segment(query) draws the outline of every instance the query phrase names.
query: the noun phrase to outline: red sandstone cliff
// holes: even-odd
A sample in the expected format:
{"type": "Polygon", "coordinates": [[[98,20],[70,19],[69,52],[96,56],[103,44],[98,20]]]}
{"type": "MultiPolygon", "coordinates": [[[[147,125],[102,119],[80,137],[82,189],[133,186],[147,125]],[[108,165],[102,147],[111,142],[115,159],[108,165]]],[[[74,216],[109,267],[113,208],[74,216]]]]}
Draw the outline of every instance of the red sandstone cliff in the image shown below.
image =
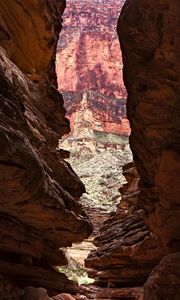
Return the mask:
{"type": "Polygon", "coordinates": [[[57,66],[58,84],[61,91],[76,91],[93,90],[111,97],[124,98],[126,94],[122,78],[122,63],[119,43],[116,32],[116,26],[118,17],[123,1],[118,0],[114,1],[81,1],[77,0],[73,1],[68,1],[65,13],[63,17],[64,21],[63,26],[58,45],[57,62],[57,66]]]}
{"type": "MultiPolygon", "coordinates": [[[[64,116],[65,112],[62,103],[62,98],[55,88],[54,57],[58,31],[60,26],[59,21],[64,5],[63,1],[5,1],[0,1],[1,26],[0,73],[1,90],[0,129],[0,171],[0,223],[1,237],[0,260],[0,299],[48,299],[46,292],[42,289],[27,288],[21,289],[13,286],[22,285],[44,286],[50,290],[76,290],[75,285],[52,268],[53,264],[65,263],[65,258],[59,247],[84,238],[90,233],[90,224],[76,201],[84,190],[82,184],[56,148],[58,138],[69,131],[68,123],[64,116]],[[21,34],[24,27],[25,35],[21,34]]],[[[179,267],[180,263],[179,240],[179,205],[179,127],[179,91],[180,75],[179,23],[180,17],[179,1],[142,0],[140,1],[128,0],[120,18],[122,44],[125,61],[125,79],[128,91],[128,112],[132,127],[131,143],[135,160],[141,179],[140,204],[146,213],[146,219],[152,229],[162,241],[163,249],[168,254],[152,272],[145,286],[144,300],[151,299],[179,300],[180,296],[179,267]]],[[[127,293],[123,290],[123,299],[132,299],[127,293]]],[[[109,248],[105,244],[105,250],[116,250],[118,245],[109,248]]],[[[112,238],[107,233],[108,228],[104,228],[104,237],[112,238]]],[[[139,250],[143,244],[142,240],[134,248],[139,250]]],[[[101,260],[103,264],[103,249],[101,248],[101,260]]],[[[113,298],[111,290],[106,297],[113,298]]],[[[114,289],[113,294],[117,300],[118,295],[114,289]]],[[[122,223],[117,220],[119,230],[122,223]]],[[[98,244],[103,241],[98,237],[98,244]]],[[[125,250],[132,246],[125,245],[125,250]]],[[[134,299],[139,299],[137,292],[134,299]]],[[[106,275],[101,272],[98,277],[106,275]]]]}
{"type": "Polygon", "coordinates": [[[95,130],[125,135],[129,135],[130,130],[128,122],[126,118],[126,92],[122,78],[122,61],[118,38],[117,39],[116,28],[117,19],[124,1],[117,0],[108,2],[102,1],[73,1],[68,1],[66,10],[63,17],[64,21],[63,26],[58,45],[56,68],[57,72],[59,90],[63,92],[67,114],[71,122],[71,128],[74,129],[74,120],[79,111],[82,101],[84,97],[83,93],[87,93],[87,108],[90,109],[94,117],[96,125],[92,125],[92,129],[95,130]]]}

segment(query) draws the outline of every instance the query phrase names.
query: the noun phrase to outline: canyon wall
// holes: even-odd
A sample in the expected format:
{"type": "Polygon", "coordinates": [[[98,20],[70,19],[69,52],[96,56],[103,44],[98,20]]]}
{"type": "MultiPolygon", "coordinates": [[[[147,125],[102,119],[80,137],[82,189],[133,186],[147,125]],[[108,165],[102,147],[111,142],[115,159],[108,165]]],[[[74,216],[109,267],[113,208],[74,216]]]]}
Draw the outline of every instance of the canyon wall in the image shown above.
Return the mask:
{"type": "Polygon", "coordinates": [[[67,7],[63,17],[63,28],[61,32],[58,44],[56,62],[56,67],[59,90],[62,92],[68,117],[71,125],[71,130],[70,134],[63,136],[59,143],[60,148],[70,151],[70,162],[86,186],[87,193],[82,197],[82,204],[98,210],[98,206],[108,211],[115,209],[116,205],[120,199],[120,195],[118,190],[124,181],[121,170],[122,165],[132,160],[131,152],[129,148],[128,139],[130,131],[129,123],[126,116],[126,90],[123,83],[122,76],[122,60],[118,38],[116,30],[118,15],[124,2],[120,0],[108,1],[98,1],[90,0],[70,1],[67,1],[67,7]]]}
{"type": "Polygon", "coordinates": [[[88,90],[97,91],[111,97],[121,98],[126,95],[122,77],[122,63],[119,44],[116,32],[117,19],[124,1],[120,0],[105,2],[106,1],[88,0],[76,1],[68,0],[66,10],[63,16],[63,27],[58,44],[57,53],[57,71],[59,87],[62,91],[81,91],[88,90]]]}
{"type": "Polygon", "coordinates": [[[157,236],[150,231],[144,220],[144,211],[138,207],[137,203],[139,194],[140,194],[139,183],[140,178],[133,162],[123,166],[123,174],[127,181],[120,190],[122,198],[116,210],[103,224],[98,235],[94,238],[94,243],[97,248],[90,253],[85,261],[85,263],[89,276],[95,278],[95,283],[99,288],[82,288],[82,292],[87,295],[89,299],[93,293],[96,294],[96,298],[105,299],[108,297],[111,299],[123,299],[132,300],[143,299],[143,286],[152,270],[160,261],[163,256],[164,251],[157,236]]]}
{"type": "Polygon", "coordinates": [[[74,242],[79,242],[88,237],[92,231],[90,222],[78,203],[79,198],[85,190],[84,186],[67,162],[63,161],[63,151],[57,151],[58,140],[64,134],[69,132],[69,122],[65,117],[65,111],[62,97],[56,88],[55,61],[56,48],[61,24],[61,15],[65,6],[65,1],[21,1],[11,0],[5,2],[1,0],[0,5],[0,38],[1,42],[0,53],[0,80],[1,84],[0,121],[0,227],[1,242],[0,249],[0,299],[36,299],[36,292],[22,289],[27,286],[42,287],[46,288],[50,294],[67,291],[75,293],[77,289],[77,284],[67,279],[65,275],[57,272],[54,266],[67,264],[65,253],[59,248],[69,246],[74,242]]]}
{"type": "Polygon", "coordinates": [[[179,32],[180,24],[180,5],[178,0],[170,1],[138,1],[128,0],[123,9],[119,20],[118,31],[120,37],[123,55],[124,65],[124,78],[128,93],[127,109],[132,131],[130,142],[137,168],[141,178],[141,191],[138,202],[139,206],[144,209],[146,222],[154,233],[158,235],[165,251],[168,256],[164,258],[157,269],[156,268],[145,286],[145,299],[178,299],[180,296],[179,271],[175,271],[179,269],[180,245],[180,184],[180,136],[179,132],[180,126],[180,101],[179,96],[180,92],[179,88],[180,84],[180,37],[179,32]]]}
{"type": "MultiPolygon", "coordinates": [[[[55,266],[68,263],[61,247],[71,246],[72,242],[79,242],[88,237],[92,231],[91,224],[78,201],[85,190],[84,186],[67,162],[62,159],[68,156],[67,151],[57,150],[58,139],[69,132],[69,123],[65,116],[62,97],[57,91],[55,71],[55,56],[58,37],[61,26],[61,15],[64,9],[65,1],[9,0],[0,0],[0,42],[0,80],[1,84],[0,123],[0,231],[1,235],[0,256],[0,298],[9,300],[36,299],[50,299],[45,289],[35,289],[40,286],[46,288],[50,296],[64,291],[76,293],[77,289],[76,283],[68,280],[66,276],[57,272],[55,266]]],[[[179,102],[180,65],[179,32],[180,8],[178,0],[170,1],[151,0],[152,2],[128,0],[124,7],[119,21],[118,30],[121,41],[124,61],[124,78],[128,93],[127,109],[132,129],[130,140],[138,173],[131,164],[124,168],[128,183],[121,191],[124,197],[117,211],[104,225],[100,235],[95,241],[98,247],[89,257],[86,263],[99,284],[109,287],[98,295],[98,299],[142,299],[142,286],[149,275],[144,287],[144,300],[178,300],[180,296],[179,267],[180,263],[179,228],[180,205],[179,172],[180,151],[179,146],[180,111],[179,102]],[[129,289],[118,289],[124,285],[128,285],[129,289]],[[138,178],[140,173],[140,184],[137,185],[138,178]]],[[[83,111],[87,106],[88,93],[96,94],[95,87],[100,90],[100,98],[117,99],[112,101],[116,108],[118,98],[122,104],[125,97],[120,95],[121,89],[113,84],[112,93],[108,83],[114,80],[106,74],[106,68],[101,61],[101,67],[92,64],[93,76],[97,81],[90,87],[89,82],[91,68],[87,65],[85,74],[82,67],[81,73],[83,80],[77,81],[71,88],[72,95],[77,92],[82,95],[78,103],[80,114],[87,129],[89,125],[85,116],[87,112],[96,128],[99,113],[97,108],[95,116],[87,110],[83,111]],[[101,75],[103,79],[102,84],[97,80],[101,75]],[[107,85],[107,96],[104,90],[107,85]]],[[[105,1],[99,0],[104,16],[105,26],[109,21],[109,15],[103,11],[104,7],[113,12],[113,8],[105,1]]],[[[101,131],[115,134],[117,129],[112,129],[110,125],[99,124],[101,131]]],[[[89,9],[90,1],[84,2],[87,13],[94,10],[89,9]]],[[[71,296],[63,295],[53,299],[71,299],[71,296]]],[[[82,58],[85,54],[84,43],[82,49],[78,48],[82,58]]],[[[80,19],[80,25],[87,20],[85,14],[80,19]]],[[[94,13],[94,23],[97,27],[99,21],[94,13]]],[[[77,3],[73,2],[75,6],[74,11],[75,15],[77,3]]],[[[79,124],[77,115],[73,117],[79,124]]],[[[99,61],[95,54],[94,62],[99,61]]],[[[90,44],[93,50],[93,38],[90,44]]],[[[117,128],[115,121],[112,128],[117,128]]],[[[120,75],[120,86],[123,80],[120,75]]],[[[118,2],[112,1],[114,6],[118,2]]]]}
{"type": "Polygon", "coordinates": [[[120,48],[116,30],[118,15],[122,6],[125,1],[119,0],[106,2],[102,1],[76,1],[68,0],[67,7],[64,16],[63,29],[60,35],[57,51],[57,59],[56,66],[59,90],[63,93],[66,109],[67,107],[67,116],[70,120],[72,132],[74,128],[74,120],[78,114],[79,110],[83,103],[85,97],[87,97],[87,108],[93,113],[95,123],[91,125],[92,129],[100,131],[114,133],[128,136],[130,131],[129,124],[126,117],[126,91],[123,83],[122,74],[122,62],[120,48]]]}

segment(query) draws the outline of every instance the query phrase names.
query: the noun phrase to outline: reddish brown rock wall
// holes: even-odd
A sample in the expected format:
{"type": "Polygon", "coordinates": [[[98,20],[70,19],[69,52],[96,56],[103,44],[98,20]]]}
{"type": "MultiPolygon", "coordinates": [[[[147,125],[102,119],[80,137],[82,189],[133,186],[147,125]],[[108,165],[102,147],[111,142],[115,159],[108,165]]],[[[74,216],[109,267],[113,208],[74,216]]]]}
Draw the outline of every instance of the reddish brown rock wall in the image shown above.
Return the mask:
{"type": "MultiPolygon", "coordinates": [[[[62,97],[56,89],[54,67],[56,46],[60,28],[60,22],[61,14],[64,8],[64,1],[14,1],[0,1],[1,24],[0,75],[1,90],[0,97],[0,186],[0,232],[1,236],[0,255],[0,273],[11,280],[15,285],[23,287],[28,285],[45,287],[52,292],[65,291],[76,292],[76,283],[69,281],[64,274],[60,274],[55,270],[54,266],[67,264],[63,251],[59,247],[69,246],[75,241],[80,242],[91,234],[91,225],[78,203],[78,199],[84,191],[84,186],[68,164],[64,162],[62,152],[57,151],[58,139],[65,133],[69,133],[69,123],[65,116],[62,97]]],[[[0,293],[3,294],[3,287],[0,293]]]]}
{"type": "Polygon", "coordinates": [[[128,93],[128,116],[131,123],[132,132],[130,140],[131,145],[138,170],[141,176],[141,185],[142,189],[140,197],[139,204],[146,212],[146,220],[153,230],[160,236],[162,241],[168,252],[180,250],[179,221],[180,213],[179,180],[180,176],[179,169],[180,152],[179,143],[180,139],[179,132],[180,125],[179,76],[179,26],[179,1],[152,1],[148,3],[145,1],[127,1],[120,17],[118,31],[120,36],[125,66],[124,67],[124,78],[128,93]]]}
{"type": "MultiPolygon", "coordinates": [[[[18,286],[42,286],[54,293],[65,290],[75,292],[76,286],[73,282],[69,282],[65,276],[56,272],[53,266],[67,262],[59,247],[70,245],[75,241],[80,241],[91,233],[91,227],[77,200],[85,189],[68,164],[64,162],[60,152],[56,150],[58,138],[69,131],[69,125],[66,119],[61,96],[55,89],[54,58],[60,25],[59,19],[64,7],[64,1],[0,1],[0,6],[1,18],[0,22],[1,60],[0,80],[1,84],[0,139],[1,146],[0,157],[0,221],[1,225],[0,272],[18,286]]],[[[160,238],[168,256],[163,259],[151,275],[145,286],[145,299],[159,299],[164,296],[170,300],[179,295],[178,271],[174,268],[179,265],[179,218],[180,214],[179,201],[179,151],[179,119],[179,96],[180,66],[179,31],[180,9],[178,1],[134,1],[127,1],[120,18],[118,30],[121,37],[125,67],[124,76],[128,92],[128,116],[132,126],[131,144],[136,164],[141,177],[139,204],[145,211],[146,220],[150,227],[160,238]]],[[[156,236],[150,232],[143,222],[144,214],[139,211],[133,211],[131,217],[118,210],[115,216],[104,227],[102,237],[95,239],[99,246],[98,259],[92,255],[89,261],[90,266],[96,268],[94,273],[100,282],[120,284],[125,282],[133,285],[142,284],[153,266],[158,263],[164,250],[160,250],[154,242],[158,242],[156,236]],[[121,278],[112,267],[113,259],[107,263],[107,259],[112,258],[112,252],[121,260],[121,278]],[[114,235],[115,243],[109,240],[111,231],[114,235]],[[142,269],[138,278],[136,268],[142,269]],[[150,247],[154,255],[148,257],[150,247]],[[121,243],[117,243],[119,237],[121,243]]],[[[102,69],[99,65],[93,67],[95,78],[102,76],[102,86],[96,85],[103,92],[104,85],[109,86],[108,82],[114,78],[105,76],[102,69]]],[[[6,295],[6,286],[12,291],[8,281],[2,278],[1,299],[6,295]]],[[[18,296],[8,294],[9,300],[22,296],[20,288],[13,289],[18,296]]],[[[86,49],[82,47],[81,57],[85,57],[86,49]]],[[[95,40],[91,39],[88,43],[93,47],[95,40]]],[[[119,90],[114,86],[114,96],[119,90]]],[[[87,83],[91,75],[88,70],[87,83]]],[[[81,76],[85,79],[83,69],[81,76]]],[[[83,34],[81,42],[85,39],[83,34]]]]}
{"type": "MultiPolygon", "coordinates": [[[[138,182],[139,180],[139,176],[133,164],[131,163],[124,167],[124,173],[123,173],[127,180],[127,184],[121,189],[122,199],[120,204],[115,214],[106,221],[100,229],[100,234],[95,238],[94,243],[97,247],[97,249],[91,252],[85,262],[88,269],[89,275],[96,279],[96,283],[101,286],[118,288],[135,286],[138,287],[142,286],[145,282],[152,269],[158,264],[163,255],[163,251],[158,240],[157,236],[150,232],[144,221],[144,215],[143,211],[137,208],[137,200],[139,192],[138,182]]],[[[119,297],[123,299],[120,288],[119,293],[119,297]]],[[[128,293],[132,293],[130,289],[128,293]]]]}
{"type": "Polygon", "coordinates": [[[180,102],[179,96],[180,92],[179,88],[180,78],[180,37],[179,33],[180,7],[179,1],[138,1],[128,0],[122,11],[118,26],[118,32],[120,37],[123,55],[124,65],[124,78],[128,93],[127,109],[132,131],[130,142],[137,168],[141,177],[141,191],[138,202],[139,206],[144,209],[146,222],[150,227],[152,231],[158,235],[160,239],[165,251],[168,256],[163,258],[159,265],[152,273],[145,286],[145,295],[144,299],[178,299],[179,295],[180,287],[178,280],[178,273],[175,265],[179,266],[180,236],[179,228],[180,224],[180,136],[179,132],[180,126],[180,102]]]}
{"type": "Polygon", "coordinates": [[[161,261],[159,265],[154,269],[147,281],[144,287],[144,300],[148,300],[150,299],[157,300],[161,299],[174,300],[178,300],[180,297],[180,267],[179,269],[180,261],[180,256],[179,252],[177,252],[164,257],[161,261]]]}
{"type": "Polygon", "coordinates": [[[87,101],[89,110],[91,110],[98,125],[96,130],[124,135],[129,135],[130,129],[126,116],[126,92],[122,78],[122,61],[118,38],[116,31],[116,26],[119,13],[124,1],[118,0],[104,2],[95,0],[83,1],[85,0],[76,1],[68,0],[67,7],[63,18],[64,20],[63,27],[58,44],[56,67],[57,72],[58,84],[59,89],[63,94],[67,111],[67,115],[71,122],[71,128],[74,129],[74,120],[79,111],[84,93],[88,94],[87,101]]]}
{"type": "Polygon", "coordinates": [[[57,60],[57,66],[58,86],[63,91],[74,91],[78,92],[88,90],[98,91],[100,93],[110,97],[123,98],[126,94],[122,78],[122,65],[120,49],[116,31],[116,27],[118,16],[124,1],[120,0],[108,1],[109,2],[93,0],[87,1],[69,0],[63,18],[64,19],[63,28],[58,45],[57,60]]]}

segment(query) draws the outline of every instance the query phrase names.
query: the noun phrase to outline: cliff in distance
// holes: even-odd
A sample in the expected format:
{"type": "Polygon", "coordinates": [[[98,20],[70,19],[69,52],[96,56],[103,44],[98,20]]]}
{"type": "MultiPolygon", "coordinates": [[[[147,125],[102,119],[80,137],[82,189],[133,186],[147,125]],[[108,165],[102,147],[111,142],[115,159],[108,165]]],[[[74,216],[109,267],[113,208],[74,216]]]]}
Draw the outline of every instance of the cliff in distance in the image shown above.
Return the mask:
{"type": "MultiPolygon", "coordinates": [[[[110,211],[114,211],[121,198],[121,196],[118,190],[125,182],[122,172],[122,166],[133,159],[128,144],[128,139],[130,131],[129,123],[126,116],[126,90],[123,83],[122,74],[122,60],[118,37],[116,31],[118,16],[124,1],[89,1],[80,0],[76,1],[67,1],[67,6],[63,18],[63,28],[61,32],[58,44],[56,60],[56,67],[59,89],[63,96],[67,112],[66,116],[70,119],[71,132],[60,139],[59,148],[70,151],[71,155],[69,161],[73,168],[86,186],[86,192],[81,198],[81,202],[92,222],[94,226],[94,236],[98,231],[100,226],[110,211]],[[97,222],[98,218],[102,221],[97,222]]],[[[69,254],[78,261],[78,257],[83,257],[82,245],[74,245],[69,254]]],[[[88,244],[89,250],[93,249],[92,242],[88,244]]]]}
{"type": "Polygon", "coordinates": [[[118,16],[120,12],[123,1],[118,0],[114,1],[80,1],[77,0],[73,1],[67,1],[67,5],[66,10],[63,16],[63,27],[58,44],[57,61],[57,70],[59,89],[66,91],[77,91],[92,90],[112,97],[121,98],[125,96],[126,94],[122,78],[122,64],[119,42],[117,37],[116,28],[118,16]]]}
{"type": "Polygon", "coordinates": [[[63,16],[63,26],[58,43],[56,63],[56,67],[59,89],[63,95],[68,118],[70,119],[71,133],[65,136],[60,140],[59,147],[71,152],[70,162],[75,170],[86,186],[87,194],[83,196],[83,203],[89,203],[96,207],[100,206],[106,208],[114,202],[113,208],[117,204],[120,198],[118,194],[118,190],[124,182],[121,172],[121,166],[126,163],[131,161],[131,155],[128,145],[128,138],[130,131],[129,123],[126,116],[126,90],[123,83],[122,74],[122,60],[118,37],[116,31],[117,19],[124,1],[115,0],[117,1],[68,1],[66,10],[63,16]],[[104,167],[107,161],[107,168],[104,167]]]}
{"type": "Polygon", "coordinates": [[[84,93],[86,93],[87,101],[87,108],[91,110],[96,121],[95,128],[92,124],[92,129],[105,132],[116,133],[124,135],[129,135],[130,131],[129,125],[126,116],[126,91],[123,83],[122,74],[122,61],[119,43],[116,31],[116,26],[119,12],[124,1],[117,0],[108,2],[102,1],[68,1],[66,10],[63,18],[64,20],[63,27],[58,44],[56,66],[59,90],[63,93],[67,115],[70,118],[72,131],[74,127],[74,119],[81,106],[84,99],[84,93]]]}
{"type": "MultiPolygon", "coordinates": [[[[180,116],[180,37],[179,33],[180,7],[179,0],[126,1],[119,20],[118,33],[120,37],[125,65],[124,70],[124,78],[128,93],[128,101],[127,110],[132,130],[130,141],[135,163],[126,165],[123,169],[127,182],[120,190],[123,196],[117,211],[106,220],[95,242],[98,248],[89,257],[86,262],[89,266],[91,273],[102,286],[83,287],[82,293],[88,296],[76,295],[76,291],[81,293],[76,284],[58,271],[56,266],[68,263],[63,248],[75,242],[80,242],[88,237],[92,231],[91,225],[78,200],[86,189],[69,164],[63,159],[68,156],[68,152],[57,149],[59,139],[70,130],[68,121],[65,117],[62,95],[57,91],[55,71],[55,53],[61,25],[61,18],[65,5],[65,0],[0,0],[0,117],[0,234],[1,238],[0,249],[0,300],[75,300],[72,296],[64,293],[72,293],[76,299],[167,300],[180,300],[180,236],[179,232],[180,200],[180,116]],[[141,289],[146,277],[147,281],[141,289]]],[[[106,143],[108,136],[113,133],[104,132],[100,143],[106,143]]],[[[108,153],[98,145],[98,154],[108,153]]],[[[107,158],[101,167],[109,166],[107,158]]],[[[83,118],[84,104],[79,111],[83,118]]],[[[82,122],[86,121],[86,113],[82,122]]],[[[85,157],[93,156],[85,153],[85,157]]],[[[93,113],[92,120],[96,119],[93,113]]],[[[98,167],[101,161],[97,160],[98,167]]]]}

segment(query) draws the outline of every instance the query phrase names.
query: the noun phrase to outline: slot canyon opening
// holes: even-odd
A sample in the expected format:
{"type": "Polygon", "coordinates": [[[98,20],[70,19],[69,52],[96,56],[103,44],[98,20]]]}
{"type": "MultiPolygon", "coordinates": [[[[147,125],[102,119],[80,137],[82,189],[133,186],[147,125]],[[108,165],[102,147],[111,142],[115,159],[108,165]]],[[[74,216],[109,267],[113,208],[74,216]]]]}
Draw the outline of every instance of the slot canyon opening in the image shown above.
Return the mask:
{"type": "MultiPolygon", "coordinates": [[[[130,140],[134,163],[123,165],[123,174],[128,182],[120,188],[121,198],[117,209],[111,212],[106,202],[99,207],[99,202],[93,204],[92,193],[85,195],[86,200],[78,201],[84,191],[84,186],[67,161],[68,151],[58,150],[59,139],[70,131],[69,123],[65,116],[62,94],[57,91],[55,68],[55,57],[65,0],[46,1],[42,0],[0,0],[0,79],[1,85],[0,100],[0,171],[0,299],[5,300],[70,300],[79,299],[174,300],[180,300],[180,237],[179,233],[180,207],[180,105],[180,46],[179,24],[180,16],[179,1],[145,0],[127,0],[119,18],[117,30],[124,59],[124,79],[128,94],[128,102],[127,109],[132,131],[130,140]],[[94,240],[96,249],[90,252],[85,262],[89,276],[95,278],[96,284],[78,287],[77,282],[68,279],[66,275],[55,268],[66,265],[67,260],[62,249],[87,239],[92,232],[92,228],[87,213],[94,222],[103,223],[99,234],[94,240]],[[104,209],[109,217],[105,222],[101,221],[100,212],[104,215],[104,209]],[[81,209],[86,203],[87,214],[81,209]],[[90,213],[95,212],[93,217],[90,213]]],[[[85,67],[80,67],[80,76],[75,76],[75,90],[71,86],[68,107],[74,102],[78,112],[72,118],[74,126],[79,125],[77,132],[82,133],[84,139],[74,139],[87,169],[85,179],[90,178],[90,184],[96,177],[96,172],[88,165],[93,158],[115,150],[110,163],[111,170],[117,154],[117,133],[108,132],[117,126],[115,117],[106,118],[116,103],[123,103],[122,99],[104,91],[109,82],[114,83],[103,63],[111,48],[105,46],[105,37],[109,30],[104,24],[99,36],[96,32],[96,27],[100,28],[101,10],[104,22],[114,9],[116,0],[112,2],[114,7],[102,0],[89,9],[91,22],[97,14],[93,11],[103,2],[95,22],[95,26],[87,27],[88,38],[80,34],[81,42],[76,46],[77,60],[80,64],[83,59],[85,67]],[[87,88],[86,76],[89,80],[95,78],[91,87],[87,88]],[[80,89],[80,97],[75,98],[76,86],[80,89]],[[90,72],[88,61],[89,53],[95,54],[90,62],[90,72]],[[96,56],[103,52],[103,62],[99,55],[96,65],[96,56]],[[90,38],[94,33],[95,37],[92,43],[90,38]],[[104,34],[103,38],[99,41],[98,37],[104,34]],[[82,41],[88,40],[89,46],[82,41]],[[109,136],[114,140],[109,143],[109,136]],[[103,111],[103,107],[110,108],[103,111]]],[[[67,55],[68,66],[66,74],[73,74],[72,48],[67,55]]],[[[85,12],[78,20],[83,21],[81,27],[88,23],[87,12],[91,1],[87,0],[85,12]]],[[[73,43],[74,30],[78,33],[78,27],[76,23],[68,40],[73,43]]],[[[70,135],[63,138],[60,142],[65,144],[68,137],[72,137],[74,131],[73,126],[70,135]]],[[[109,177],[101,178],[100,185],[104,188],[109,177]]],[[[73,20],[78,11],[73,0],[73,20]]],[[[63,47],[59,48],[59,55],[69,43],[67,38],[63,47]]],[[[108,163],[108,156],[103,164],[103,173],[108,163]]],[[[79,158],[79,154],[74,153],[74,160],[79,158]]],[[[114,184],[114,180],[109,186],[108,193],[114,184]]],[[[72,82],[66,76],[65,83],[72,82]]],[[[69,145],[75,142],[73,137],[69,145]]],[[[95,165],[101,166],[99,160],[95,165]]]]}
{"type": "Polygon", "coordinates": [[[70,119],[71,132],[60,139],[59,148],[70,152],[70,156],[67,160],[85,185],[86,191],[82,196],[80,200],[82,206],[94,226],[94,230],[92,236],[80,244],[75,244],[66,250],[69,262],[68,267],[62,267],[58,270],[66,273],[70,279],[74,279],[81,284],[92,283],[95,279],[90,279],[85,271],[84,261],[90,252],[96,248],[93,244],[93,238],[97,236],[104,221],[114,214],[121,200],[121,194],[119,190],[127,182],[122,173],[122,167],[133,161],[129,143],[130,126],[126,114],[126,99],[127,95],[122,76],[122,59],[119,41],[116,29],[118,18],[125,0],[113,0],[109,1],[99,0],[68,0],[63,17],[63,26],[58,42],[56,60],[56,70],[59,90],[63,96],[66,115],[70,119]]]}

